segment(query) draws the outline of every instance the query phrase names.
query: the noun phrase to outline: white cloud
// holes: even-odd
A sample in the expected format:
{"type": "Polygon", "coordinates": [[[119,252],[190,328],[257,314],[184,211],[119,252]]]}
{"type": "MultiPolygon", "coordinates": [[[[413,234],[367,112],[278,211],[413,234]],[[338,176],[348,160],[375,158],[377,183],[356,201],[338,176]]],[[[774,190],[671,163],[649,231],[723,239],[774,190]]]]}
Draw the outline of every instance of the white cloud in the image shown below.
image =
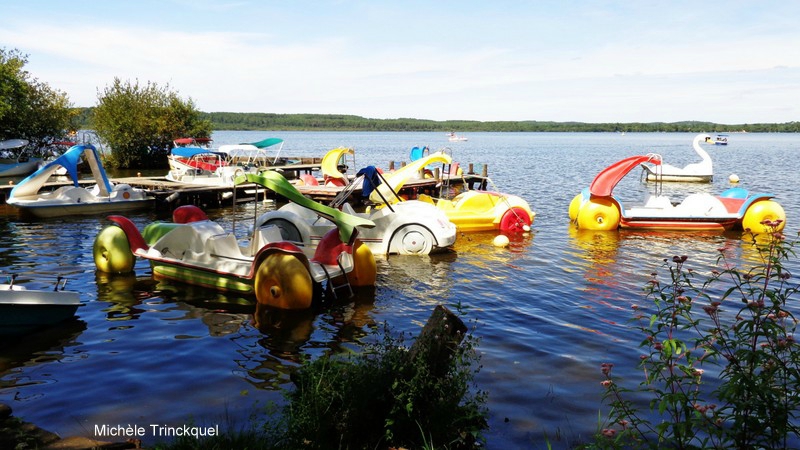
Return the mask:
{"type": "MultiPolygon", "coordinates": [[[[750,122],[778,122],[796,120],[800,88],[800,53],[793,44],[796,31],[779,29],[757,35],[740,34],[683,24],[677,15],[672,21],[681,25],[671,31],[636,23],[633,38],[613,26],[614,13],[586,14],[579,26],[602,22],[596,30],[563,29],[563,37],[525,29],[511,29],[518,40],[503,41],[490,21],[481,30],[443,29],[426,36],[401,36],[396,44],[385,43],[390,36],[379,34],[379,24],[370,22],[369,35],[356,27],[329,26],[315,34],[290,34],[291,26],[207,31],[205,27],[160,27],[152,24],[96,21],[90,26],[45,20],[13,20],[0,30],[0,42],[29,54],[28,70],[39,79],[67,93],[77,106],[95,105],[98,92],[117,78],[165,84],[194,101],[204,111],[308,112],[354,114],[369,117],[413,117],[433,119],[599,121],[603,122],[705,120],[727,123],[750,122]]],[[[237,10],[224,5],[206,4],[203,10],[213,7],[212,15],[237,10]]],[[[559,28],[550,24],[545,33],[553,33],[559,28]]],[[[359,20],[350,17],[347,24],[357,24],[359,20]]]]}

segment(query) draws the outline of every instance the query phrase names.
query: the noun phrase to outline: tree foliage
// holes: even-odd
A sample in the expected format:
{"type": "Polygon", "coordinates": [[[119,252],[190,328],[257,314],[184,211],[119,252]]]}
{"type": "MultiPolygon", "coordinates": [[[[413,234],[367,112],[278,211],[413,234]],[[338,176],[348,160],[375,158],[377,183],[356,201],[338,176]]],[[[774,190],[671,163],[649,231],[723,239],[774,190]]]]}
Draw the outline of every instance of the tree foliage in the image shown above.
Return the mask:
{"type": "Polygon", "coordinates": [[[138,82],[125,81],[115,78],[113,84],[107,87],[98,96],[98,103],[92,115],[91,125],[100,137],[111,147],[112,151],[109,162],[111,166],[123,168],[159,168],[167,165],[167,155],[174,139],[182,137],[209,137],[211,133],[211,122],[202,118],[192,99],[183,100],[167,86],[161,87],[152,82],[142,85],[138,82]]]}
{"type": "Polygon", "coordinates": [[[462,132],[666,132],[800,132],[800,122],[741,124],[720,124],[711,122],[699,121],[636,123],[595,123],[539,121],[482,121],[457,120],[437,121],[411,118],[381,119],[366,118],[354,115],[312,114],[243,113],[227,112],[211,112],[201,114],[210,121],[214,130],[297,130],[306,131],[329,130],[354,131],[438,131],[447,132],[455,130],[462,132]]]}
{"type": "Polygon", "coordinates": [[[32,77],[24,68],[28,61],[27,56],[16,50],[7,50],[0,47],[0,140],[15,138],[27,139],[35,145],[40,145],[62,137],[69,131],[74,129],[76,125],[73,121],[77,113],[71,106],[67,95],[32,77]]]}

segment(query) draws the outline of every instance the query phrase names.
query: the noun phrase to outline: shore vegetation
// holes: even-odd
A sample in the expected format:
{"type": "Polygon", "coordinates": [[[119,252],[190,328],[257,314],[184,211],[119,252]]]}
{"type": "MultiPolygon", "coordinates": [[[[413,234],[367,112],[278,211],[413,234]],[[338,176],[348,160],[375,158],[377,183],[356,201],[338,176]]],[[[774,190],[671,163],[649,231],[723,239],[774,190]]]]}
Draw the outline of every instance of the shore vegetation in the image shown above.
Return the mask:
{"type": "Polygon", "coordinates": [[[778,229],[779,222],[764,221],[772,232],[752,236],[751,244],[756,262],[753,267],[738,267],[721,248],[716,267],[706,276],[689,266],[691,259],[684,255],[663,260],[667,278],[662,281],[655,272],[647,287],[647,306],[634,307],[636,327],[643,333],[637,365],[643,372],[643,381],[633,388],[613,375],[614,362],[601,364],[602,381],[608,413],[601,418],[595,442],[582,448],[666,448],[683,449],[706,448],[796,448],[800,437],[800,395],[800,346],[795,338],[798,323],[793,302],[800,288],[785,264],[794,256],[798,240],[788,240],[778,229]]]}

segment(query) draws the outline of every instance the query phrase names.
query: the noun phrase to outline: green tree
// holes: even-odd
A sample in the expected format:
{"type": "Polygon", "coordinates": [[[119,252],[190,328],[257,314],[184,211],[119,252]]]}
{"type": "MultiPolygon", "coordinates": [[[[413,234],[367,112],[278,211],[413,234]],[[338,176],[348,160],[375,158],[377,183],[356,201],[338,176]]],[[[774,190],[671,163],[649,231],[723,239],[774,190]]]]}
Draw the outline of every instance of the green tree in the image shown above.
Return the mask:
{"type": "Polygon", "coordinates": [[[97,134],[112,148],[111,156],[108,162],[111,166],[123,168],[159,168],[167,166],[167,155],[174,139],[182,137],[209,137],[211,133],[211,122],[201,117],[192,99],[183,100],[167,86],[161,87],[152,82],[142,85],[138,82],[125,81],[115,78],[113,84],[98,95],[98,104],[95,108],[92,118],[92,124],[97,134]]]}
{"type": "Polygon", "coordinates": [[[0,139],[20,138],[29,140],[36,145],[64,136],[65,132],[76,127],[73,122],[77,112],[71,105],[66,94],[51,88],[45,83],[33,78],[24,68],[28,61],[27,56],[16,50],[8,50],[0,48],[0,139]]]}

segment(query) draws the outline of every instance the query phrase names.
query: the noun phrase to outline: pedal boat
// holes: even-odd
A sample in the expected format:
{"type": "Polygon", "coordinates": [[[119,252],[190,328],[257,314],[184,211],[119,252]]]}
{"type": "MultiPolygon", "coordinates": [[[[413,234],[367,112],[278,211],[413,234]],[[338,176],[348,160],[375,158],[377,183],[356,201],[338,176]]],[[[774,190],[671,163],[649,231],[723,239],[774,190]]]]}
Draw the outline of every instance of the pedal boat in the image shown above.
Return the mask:
{"type": "MultiPolygon", "coordinates": [[[[418,200],[432,204],[445,214],[460,232],[498,231],[511,233],[529,231],[535,216],[527,201],[515,195],[495,191],[479,190],[470,190],[461,193],[451,199],[437,198],[424,194],[418,196],[418,200]]],[[[398,170],[385,175],[387,187],[379,186],[369,199],[379,203],[378,191],[389,199],[390,193],[388,188],[397,191],[409,180],[419,177],[419,173],[425,171],[425,167],[438,163],[445,165],[445,183],[452,177],[458,177],[460,170],[449,155],[441,151],[437,151],[426,156],[422,156],[398,170]]]]}
{"type": "Polygon", "coordinates": [[[145,191],[123,183],[113,184],[109,181],[96,149],[92,144],[74,145],[60,156],[21,181],[11,190],[7,203],[37,217],[44,218],[72,215],[86,215],[135,210],[151,206],[154,199],[145,191]],[[41,191],[48,179],[62,168],[66,169],[68,175],[73,185],[63,186],[51,192],[41,191]],[[83,159],[90,168],[96,184],[89,187],[82,187],[79,182],[78,164],[83,159]]]}
{"type": "Polygon", "coordinates": [[[642,229],[687,230],[725,230],[738,229],[749,230],[754,233],[762,233],[774,229],[765,222],[771,222],[778,232],[785,227],[786,215],[781,205],[773,199],[773,194],[751,194],[743,188],[730,188],[715,196],[707,193],[692,193],[681,202],[675,203],[661,193],[661,184],[656,182],[652,193],[648,193],[643,204],[625,205],[613,192],[614,187],[631,171],[643,164],[661,164],[660,155],[650,154],[642,156],[633,156],[614,163],[602,171],[595,177],[590,186],[574,197],[569,206],[569,218],[578,229],[599,230],[615,230],[619,228],[642,229]]]}
{"type": "Polygon", "coordinates": [[[333,222],[337,225],[323,236],[315,250],[285,240],[277,227],[257,227],[246,245],[240,245],[234,232],[227,232],[218,224],[208,219],[198,208],[188,205],[176,209],[172,223],[151,223],[140,233],[130,220],[121,216],[108,217],[114,224],[101,231],[95,239],[93,253],[97,269],[102,272],[119,273],[133,271],[136,256],[148,260],[155,278],[172,280],[222,291],[255,297],[259,304],[282,309],[305,309],[311,307],[314,300],[319,299],[324,288],[336,299],[338,288],[347,287],[352,295],[352,287],[373,286],[376,278],[376,264],[372,251],[358,239],[358,227],[373,227],[375,223],[320,204],[303,196],[279,172],[267,171],[260,175],[248,174],[235,180],[236,184],[253,183],[267,188],[333,222]]]}
{"type": "Polygon", "coordinates": [[[713,162],[709,154],[701,147],[700,142],[710,142],[711,136],[706,134],[698,134],[693,140],[692,145],[693,149],[701,159],[699,162],[689,164],[683,167],[678,167],[663,163],[659,164],[645,163],[641,165],[643,169],[643,176],[647,181],[666,182],[711,182],[713,179],[713,162]]]}
{"type": "MultiPolygon", "coordinates": [[[[357,187],[362,187],[362,195],[369,196],[377,186],[385,185],[386,181],[375,167],[369,166],[357,172],[355,180],[345,187],[333,201],[331,205],[349,214],[370,220],[376,225],[372,228],[362,228],[359,232],[359,239],[368,246],[375,255],[399,254],[404,255],[424,255],[444,251],[456,242],[456,227],[448,218],[445,213],[431,204],[415,200],[401,201],[390,205],[384,197],[381,202],[389,206],[378,208],[372,208],[368,213],[357,213],[350,204],[345,201],[357,187]]],[[[262,214],[256,221],[256,227],[277,226],[281,231],[283,238],[290,241],[301,242],[306,246],[316,247],[323,236],[336,226],[333,222],[294,202],[290,202],[278,209],[262,214]]],[[[388,188],[393,198],[399,198],[396,192],[388,188]]]]}

